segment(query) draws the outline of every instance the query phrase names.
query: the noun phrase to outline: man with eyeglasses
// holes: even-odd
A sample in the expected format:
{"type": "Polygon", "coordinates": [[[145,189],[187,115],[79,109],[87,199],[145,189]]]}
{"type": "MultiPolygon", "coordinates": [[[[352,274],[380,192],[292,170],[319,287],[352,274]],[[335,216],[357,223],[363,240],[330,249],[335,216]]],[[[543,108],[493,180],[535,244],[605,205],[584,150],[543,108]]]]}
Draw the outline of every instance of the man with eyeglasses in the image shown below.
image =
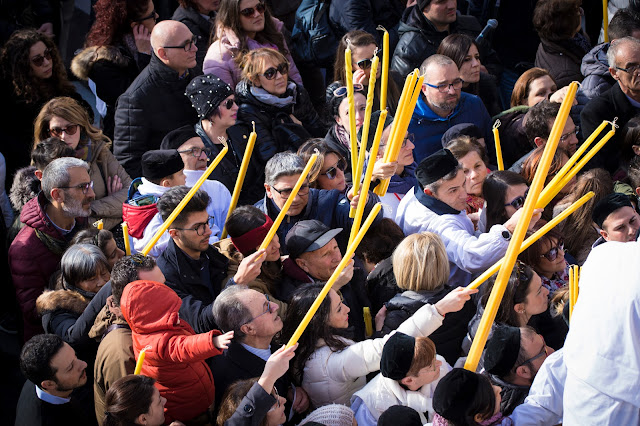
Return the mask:
{"type": "Polygon", "coordinates": [[[445,132],[454,125],[464,123],[472,123],[479,128],[486,142],[487,150],[491,159],[495,163],[495,152],[491,130],[491,118],[486,108],[479,97],[461,91],[463,83],[457,66],[453,60],[443,55],[432,55],[424,61],[420,67],[420,72],[425,75],[421,95],[416,106],[408,129],[409,133],[414,133],[415,139],[414,158],[418,162],[442,148],[441,140],[445,132]]]}
{"type": "Polygon", "coordinates": [[[184,94],[189,80],[189,69],[195,67],[197,49],[193,35],[186,25],[180,22],[168,20],[156,24],[151,33],[151,44],[153,50],[149,64],[118,99],[115,114],[114,155],[133,179],[143,175],[140,161],[143,154],[150,150],[158,149],[163,137],[172,130],[187,124],[194,124],[198,118],[184,94]]]}
{"type": "MultiPolygon", "coordinates": [[[[347,243],[353,220],[349,218],[349,212],[351,205],[356,206],[359,196],[354,197],[351,201],[338,190],[321,190],[309,187],[309,183],[307,182],[302,185],[288,211],[287,217],[281,224],[277,231],[280,241],[285,241],[286,236],[295,223],[301,220],[316,219],[331,228],[343,228],[342,232],[336,237],[341,249],[346,250],[347,243]]],[[[274,220],[289,197],[305,166],[301,158],[292,152],[283,152],[275,155],[268,161],[265,167],[265,185],[266,193],[263,199],[254,205],[274,220]]],[[[371,192],[369,192],[364,214],[365,219],[378,200],[377,196],[371,192]]],[[[375,219],[374,224],[383,218],[382,211],[375,219]]],[[[281,245],[282,254],[288,254],[285,246],[281,245]]]]}
{"type": "Polygon", "coordinates": [[[489,374],[493,383],[501,387],[501,412],[506,416],[510,415],[516,407],[523,403],[536,376],[546,358],[555,351],[546,345],[544,338],[528,325],[521,328],[504,325],[494,327],[492,336],[487,343],[484,355],[484,369],[489,374]]]}
{"type": "Polygon", "coordinates": [[[86,227],[87,219],[91,212],[91,203],[95,197],[89,175],[89,165],[82,160],[70,157],[53,160],[42,172],[41,186],[42,190],[38,196],[27,202],[21,212],[20,221],[25,225],[20,231],[9,248],[9,261],[16,294],[24,318],[24,335],[25,341],[34,335],[43,332],[41,321],[35,307],[35,301],[48,284],[51,276],[59,267],[60,260],[69,242],[78,231],[86,227]]]}
{"type": "MultiPolygon", "coordinates": [[[[198,190],[174,221],[168,230],[169,240],[161,255],[157,259],[157,263],[166,278],[166,284],[174,290],[183,301],[179,314],[199,333],[207,332],[216,327],[212,314],[212,304],[228,280],[228,259],[215,247],[210,245],[211,229],[211,219],[207,207],[212,201],[205,191],[198,190]]],[[[265,251],[259,251],[245,258],[240,264],[236,273],[229,282],[239,284],[248,284],[259,275],[264,256],[258,259],[265,251]]],[[[158,202],[158,211],[163,222],[168,218],[189,191],[188,187],[180,186],[167,191],[158,202]]]]}
{"type": "MultiPolygon", "coordinates": [[[[612,42],[607,53],[610,73],[617,82],[607,91],[588,102],[580,114],[584,137],[588,136],[605,120],[611,121],[617,117],[617,125],[622,129],[631,118],[637,115],[640,110],[640,40],[633,37],[623,37],[612,42]]],[[[619,164],[619,157],[623,140],[622,132],[618,131],[594,157],[586,167],[590,168],[601,167],[613,174],[617,169],[619,164]]]]}
{"type": "MultiPolygon", "coordinates": [[[[242,285],[236,285],[225,288],[216,299],[213,305],[213,316],[220,329],[226,331],[234,331],[234,338],[223,355],[211,359],[210,363],[216,385],[216,401],[215,406],[219,407],[226,389],[235,381],[253,378],[262,375],[267,359],[279,348],[271,343],[283,326],[278,305],[266,295],[242,285]]],[[[304,413],[309,405],[309,399],[304,389],[292,385],[287,374],[274,381],[278,394],[287,397],[287,413],[292,410],[298,413],[304,413]]]]}

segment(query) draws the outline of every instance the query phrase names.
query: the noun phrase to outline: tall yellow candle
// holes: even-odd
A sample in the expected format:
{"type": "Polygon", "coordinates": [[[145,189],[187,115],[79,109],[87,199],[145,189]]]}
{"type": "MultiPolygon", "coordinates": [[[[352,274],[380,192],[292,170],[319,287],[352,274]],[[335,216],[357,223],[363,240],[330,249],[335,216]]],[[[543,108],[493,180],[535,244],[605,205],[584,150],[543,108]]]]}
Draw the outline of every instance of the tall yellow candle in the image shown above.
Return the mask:
{"type": "Polygon", "coordinates": [[[389,49],[389,34],[387,30],[380,26],[376,29],[381,29],[384,31],[383,36],[383,47],[382,70],[381,78],[380,95],[380,106],[379,110],[382,111],[386,109],[387,97],[388,84],[389,62],[389,58],[390,54],[389,49]]]}
{"type": "MultiPolygon", "coordinates": [[[[355,195],[359,193],[361,178],[363,171],[370,124],[374,98],[375,94],[375,85],[379,59],[376,55],[374,57],[370,71],[368,91],[365,110],[365,115],[362,127],[362,132],[357,165],[356,170],[352,173],[353,193],[355,195]]],[[[355,209],[351,207],[350,212],[350,218],[355,218],[355,209]]]]}
{"type": "Polygon", "coordinates": [[[310,158],[307,164],[303,170],[295,185],[277,217],[259,248],[259,250],[266,249],[270,243],[287,213],[291,205],[296,197],[299,190],[307,178],[308,175],[318,156],[315,152],[310,158]]]}
{"type": "Polygon", "coordinates": [[[366,204],[373,171],[375,164],[379,148],[381,137],[384,130],[384,125],[388,112],[387,110],[383,110],[380,115],[369,157],[369,161],[362,186],[353,224],[352,225],[349,241],[351,243],[355,238],[359,230],[361,220],[364,213],[364,209],[366,204]]]}
{"type": "Polygon", "coordinates": [[[350,139],[352,175],[356,171],[357,167],[358,151],[357,132],[356,125],[355,108],[354,93],[352,69],[352,59],[350,46],[345,51],[345,84],[347,88],[347,95],[349,115],[349,135],[350,139]]]}
{"type": "Polygon", "coordinates": [[[235,185],[231,201],[225,221],[225,225],[222,232],[220,239],[223,239],[227,237],[226,223],[236,206],[240,195],[253,150],[256,142],[257,135],[255,131],[255,124],[252,120],[253,130],[250,134],[241,165],[235,185]]]}
{"type": "MultiPolygon", "coordinates": [[[[521,253],[538,240],[550,230],[556,226],[581,207],[594,196],[594,192],[589,192],[576,201],[567,208],[524,241],[520,248],[519,253],[521,253]]],[[[497,262],[467,286],[467,289],[476,289],[489,278],[497,272],[498,272],[502,265],[504,260],[504,258],[497,262]]]]}
{"type": "Polygon", "coordinates": [[[574,81],[570,86],[568,93],[562,104],[535,174],[519,220],[516,226],[505,255],[503,265],[499,271],[480,322],[465,364],[465,368],[472,371],[476,371],[479,360],[486,343],[489,333],[502,299],[507,284],[531,220],[538,197],[544,186],[544,182],[560,139],[561,131],[564,127],[577,90],[577,85],[574,81]]]}
{"type": "Polygon", "coordinates": [[[604,40],[605,42],[609,42],[608,29],[608,1],[606,0],[602,0],[603,16],[603,24],[604,40]]]}
{"type": "Polygon", "coordinates": [[[406,77],[405,82],[398,105],[394,119],[387,143],[387,148],[383,157],[383,162],[389,162],[389,158],[391,158],[392,151],[390,149],[391,145],[390,144],[392,141],[398,125],[401,121],[399,119],[406,105],[410,100],[413,92],[412,91],[415,85],[415,81],[417,81],[417,77],[415,72],[412,72],[406,77]]]}
{"type": "Polygon", "coordinates": [[[104,223],[102,219],[99,220],[94,223],[94,225],[98,230],[102,230],[104,226],[104,223]]]}
{"type": "Polygon", "coordinates": [[[499,132],[498,128],[500,127],[500,120],[496,120],[492,128],[494,139],[496,154],[498,166],[498,170],[503,171],[504,169],[504,164],[501,147],[500,140],[499,132]]]}
{"type": "Polygon", "coordinates": [[[122,226],[124,243],[125,247],[125,254],[128,256],[132,255],[131,254],[131,248],[127,222],[123,222],[121,226],[122,226]]]}
{"type": "Polygon", "coordinates": [[[381,207],[381,203],[376,203],[361,228],[353,242],[349,244],[345,253],[341,261],[327,282],[303,319],[296,329],[294,333],[287,344],[287,348],[295,345],[325,298],[331,289],[333,285],[342,271],[350,261],[357,247],[380,211],[381,207]]]}
{"type": "Polygon", "coordinates": [[[223,148],[213,161],[194,185],[170,215],[158,229],[150,241],[143,249],[141,253],[146,257],[162,235],[169,227],[206,180],[221,161],[224,156],[228,151],[228,147],[225,143],[223,148]]]}
{"type": "Polygon", "coordinates": [[[140,352],[138,356],[138,359],[135,366],[134,373],[135,375],[139,375],[141,371],[144,361],[146,355],[146,351],[152,347],[148,346],[145,346],[140,352]]]}
{"type": "Polygon", "coordinates": [[[573,311],[574,305],[575,283],[574,278],[574,269],[575,265],[571,265],[569,269],[569,284],[568,282],[569,290],[569,318],[571,319],[573,311]]]}

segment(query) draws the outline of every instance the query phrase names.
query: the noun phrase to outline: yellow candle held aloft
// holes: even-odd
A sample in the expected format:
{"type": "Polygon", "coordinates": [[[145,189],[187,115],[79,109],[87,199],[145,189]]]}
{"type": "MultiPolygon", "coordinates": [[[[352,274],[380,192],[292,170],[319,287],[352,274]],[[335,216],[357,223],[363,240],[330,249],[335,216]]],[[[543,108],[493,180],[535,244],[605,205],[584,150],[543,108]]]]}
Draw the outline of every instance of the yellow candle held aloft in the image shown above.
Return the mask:
{"type": "Polygon", "coordinates": [[[206,180],[221,161],[226,153],[228,152],[228,146],[224,144],[223,148],[203,174],[185,196],[170,215],[158,229],[150,241],[144,248],[141,253],[146,257],[162,235],[169,227],[206,180]]]}
{"type": "Polygon", "coordinates": [[[615,126],[612,122],[612,128],[586,155],[553,186],[550,183],[540,196],[538,200],[537,207],[540,206],[542,208],[546,207],[553,199],[571,180],[596,154],[611,138],[615,133],[615,126]]]}
{"type": "MultiPolygon", "coordinates": [[[[524,241],[520,248],[519,253],[521,253],[538,240],[550,230],[556,226],[579,208],[581,207],[594,196],[594,192],[589,192],[577,200],[567,208],[524,241]]],[[[503,263],[504,259],[501,259],[483,273],[467,286],[467,289],[476,289],[499,270],[503,263]]]]}
{"type": "Polygon", "coordinates": [[[104,226],[103,220],[101,219],[95,222],[94,221],[94,225],[98,230],[102,230],[104,226]]]}
{"type": "Polygon", "coordinates": [[[140,351],[137,362],[135,367],[134,372],[135,375],[139,375],[141,371],[144,361],[146,355],[146,351],[151,348],[150,346],[146,346],[140,351]]]}
{"type": "MultiPolygon", "coordinates": [[[[366,153],[366,147],[368,139],[372,111],[375,92],[375,83],[379,60],[378,56],[374,56],[370,72],[368,91],[365,110],[365,115],[362,127],[362,132],[359,150],[357,166],[352,175],[353,189],[353,194],[355,195],[359,193],[364,164],[366,153]]],[[[355,208],[350,208],[350,218],[355,218],[355,208]]]]}
{"type": "Polygon", "coordinates": [[[125,247],[125,255],[130,256],[131,254],[131,248],[127,222],[123,222],[121,226],[122,226],[124,243],[125,247]]]}
{"type": "Polygon", "coordinates": [[[465,368],[475,372],[505,290],[531,220],[537,200],[542,190],[550,166],[558,145],[561,131],[564,127],[577,90],[577,85],[574,81],[570,86],[568,93],[561,106],[534,177],[524,204],[520,218],[517,223],[504,258],[503,265],[499,271],[480,322],[465,364],[465,368]]]}
{"type": "Polygon", "coordinates": [[[496,120],[493,126],[492,130],[494,138],[498,169],[500,171],[504,171],[504,164],[501,147],[500,140],[499,132],[498,128],[500,127],[500,120],[496,120]]]}
{"type": "MultiPolygon", "coordinates": [[[[575,163],[582,157],[584,153],[609,122],[604,120],[599,127],[594,131],[567,162],[547,185],[540,195],[536,208],[545,208],[546,204],[542,205],[548,198],[548,193],[554,189],[575,163]]],[[[552,200],[557,194],[554,194],[548,201],[552,200]]]]}
{"type": "Polygon", "coordinates": [[[382,111],[386,109],[387,97],[388,83],[389,61],[389,34],[387,30],[380,26],[376,29],[381,29],[384,31],[383,36],[383,47],[382,72],[381,76],[380,97],[380,106],[379,110],[382,111]]]}
{"type": "Polygon", "coordinates": [[[250,134],[241,165],[235,185],[231,201],[225,221],[225,225],[222,232],[220,239],[223,239],[227,237],[226,223],[236,206],[241,192],[246,174],[257,137],[255,130],[255,122],[252,121],[253,126],[253,130],[250,134]]]}
{"type": "Polygon", "coordinates": [[[604,38],[604,42],[609,42],[608,29],[609,20],[608,19],[608,1],[606,0],[602,0],[603,16],[603,26],[604,38]]]}
{"type": "Polygon", "coordinates": [[[360,198],[359,198],[353,224],[352,225],[349,241],[351,243],[355,238],[359,230],[361,220],[364,213],[364,209],[366,204],[373,171],[377,157],[381,138],[384,129],[384,125],[388,112],[387,110],[383,110],[380,115],[369,157],[369,161],[360,193],[360,198]]]}
{"type": "Polygon", "coordinates": [[[270,243],[277,231],[284,218],[287,214],[288,210],[296,197],[300,188],[306,180],[308,175],[318,156],[315,152],[310,158],[307,163],[290,194],[277,217],[259,248],[259,250],[266,249],[270,243]]]}
{"type": "Polygon", "coordinates": [[[352,173],[354,173],[357,168],[358,151],[357,132],[356,125],[355,108],[354,93],[352,69],[352,61],[351,50],[348,46],[345,52],[345,82],[347,89],[347,94],[349,117],[349,134],[350,140],[352,173]]]}
{"type": "Polygon", "coordinates": [[[331,289],[333,285],[342,271],[350,261],[357,247],[382,208],[380,203],[376,203],[353,242],[349,244],[345,253],[341,261],[329,279],[295,331],[287,344],[287,348],[296,344],[312,318],[331,289]]]}

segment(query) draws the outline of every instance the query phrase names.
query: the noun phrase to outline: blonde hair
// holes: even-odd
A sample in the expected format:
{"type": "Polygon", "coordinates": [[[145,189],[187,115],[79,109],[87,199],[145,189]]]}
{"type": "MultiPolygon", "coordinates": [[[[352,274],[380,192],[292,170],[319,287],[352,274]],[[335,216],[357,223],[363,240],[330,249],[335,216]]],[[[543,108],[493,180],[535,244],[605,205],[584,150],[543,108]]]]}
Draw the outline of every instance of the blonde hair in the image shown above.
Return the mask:
{"type": "Polygon", "coordinates": [[[261,74],[267,60],[270,59],[274,60],[277,64],[286,63],[290,65],[285,56],[277,50],[269,48],[257,48],[259,49],[252,50],[245,54],[242,61],[242,78],[254,84],[258,80],[259,74],[261,74]]]}
{"type": "Polygon", "coordinates": [[[42,141],[50,137],[49,132],[49,123],[54,116],[59,117],[73,124],[78,124],[80,128],[81,134],[80,146],[84,146],[89,140],[94,141],[103,141],[109,145],[111,144],[111,140],[99,129],[90,124],[88,112],[74,99],[69,97],[57,97],[49,101],[43,106],[34,122],[34,147],[42,141]]]}
{"type": "Polygon", "coordinates": [[[434,290],[448,282],[450,271],[449,263],[444,244],[437,234],[426,232],[410,235],[401,242],[393,253],[392,261],[394,274],[398,287],[405,290],[420,291],[434,290]]]}

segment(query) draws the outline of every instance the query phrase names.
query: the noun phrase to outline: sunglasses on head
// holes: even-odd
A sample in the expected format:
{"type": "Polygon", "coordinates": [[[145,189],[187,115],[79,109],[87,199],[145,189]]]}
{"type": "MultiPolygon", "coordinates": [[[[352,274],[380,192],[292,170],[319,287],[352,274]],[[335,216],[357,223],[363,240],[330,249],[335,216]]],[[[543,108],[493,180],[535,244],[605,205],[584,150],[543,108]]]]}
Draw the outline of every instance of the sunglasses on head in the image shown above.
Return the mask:
{"type": "Polygon", "coordinates": [[[344,172],[345,171],[347,166],[346,161],[345,159],[340,159],[336,164],[336,165],[329,168],[326,172],[320,174],[325,176],[329,179],[332,180],[336,178],[338,169],[344,172]]]}
{"type": "Polygon", "coordinates": [[[260,14],[264,14],[266,7],[264,3],[260,2],[255,7],[247,8],[240,10],[240,14],[245,17],[253,17],[256,11],[260,14]]]}
{"type": "Polygon", "coordinates": [[[289,65],[285,62],[280,64],[276,67],[272,67],[268,68],[265,72],[260,75],[264,76],[267,80],[272,80],[276,77],[278,72],[282,75],[284,76],[284,75],[288,74],[289,65]]]}
{"type": "MultiPolygon", "coordinates": [[[[336,88],[333,92],[334,97],[339,97],[346,96],[348,92],[348,90],[347,86],[343,86],[336,88]]],[[[357,83],[353,84],[354,93],[363,91],[363,85],[361,84],[357,83]]]]}
{"type": "Polygon", "coordinates": [[[527,189],[524,194],[523,196],[519,196],[512,200],[511,202],[504,204],[505,208],[507,206],[511,206],[516,210],[518,210],[524,206],[528,192],[529,189],[527,189]]]}
{"type": "Polygon", "coordinates": [[[542,255],[540,256],[545,258],[550,261],[555,261],[558,257],[559,251],[564,251],[564,242],[565,241],[561,240],[557,243],[557,245],[553,247],[546,253],[542,255]]]}
{"type": "Polygon", "coordinates": [[[54,127],[49,129],[49,135],[57,137],[61,137],[64,132],[68,135],[74,135],[77,131],[80,125],[76,124],[71,124],[65,127],[54,127]]]}
{"type": "Polygon", "coordinates": [[[43,53],[42,55],[38,55],[31,59],[31,62],[37,67],[41,67],[44,63],[45,58],[46,60],[51,61],[52,57],[52,50],[48,47],[43,53]]]}

